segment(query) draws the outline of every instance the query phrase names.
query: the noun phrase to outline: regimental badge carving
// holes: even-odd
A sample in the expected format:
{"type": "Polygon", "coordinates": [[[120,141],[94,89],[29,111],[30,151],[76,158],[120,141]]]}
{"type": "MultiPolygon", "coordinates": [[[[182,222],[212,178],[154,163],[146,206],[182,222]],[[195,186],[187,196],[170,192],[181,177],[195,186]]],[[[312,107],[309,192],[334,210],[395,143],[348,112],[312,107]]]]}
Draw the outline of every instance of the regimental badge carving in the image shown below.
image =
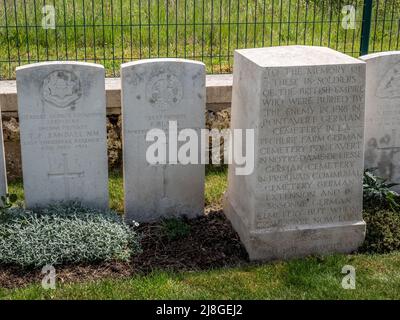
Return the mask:
{"type": "Polygon", "coordinates": [[[70,106],[82,96],[81,88],[81,84],[77,76],[73,72],[65,71],[55,71],[51,73],[44,79],[42,87],[42,96],[44,100],[59,108],[66,108],[70,106]]]}
{"type": "Polygon", "coordinates": [[[161,73],[150,78],[147,84],[146,93],[149,101],[153,106],[161,108],[173,107],[180,102],[183,96],[183,86],[180,80],[174,75],[170,73],[161,73]]]}
{"type": "Polygon", "coordinates": [[[387,71],[380,81],[376,91],[376,96],[380,98],[386,98],[391,99],[396,98],[400,98],[400,62],[396,64],[393,67],[387,71]]]}

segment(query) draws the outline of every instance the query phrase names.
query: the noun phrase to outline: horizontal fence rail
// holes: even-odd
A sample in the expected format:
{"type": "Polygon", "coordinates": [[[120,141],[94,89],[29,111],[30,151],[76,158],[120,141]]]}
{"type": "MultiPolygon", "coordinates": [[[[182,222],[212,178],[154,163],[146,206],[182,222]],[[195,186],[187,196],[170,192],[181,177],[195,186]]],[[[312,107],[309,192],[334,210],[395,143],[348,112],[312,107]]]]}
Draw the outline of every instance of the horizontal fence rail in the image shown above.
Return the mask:
{"type": "Polygon", "coordinates": [[[353,56],[358,56],[362,53],[395,50],[399,50],[400,18],[400,0],[361,0],[355,1],[333,0],[46,0],[0,0],[0,79],[15,79],[15,66],[42,61],[70,60],[100,63],[105,65],[107,76],[119,77],[119,68],[121,63],[144,58],[173,57],[200,60],[206,64],[208,73],[228,73],[232,71],[233,51],[238,48],[299,44],[326,46],[353,56]]]}

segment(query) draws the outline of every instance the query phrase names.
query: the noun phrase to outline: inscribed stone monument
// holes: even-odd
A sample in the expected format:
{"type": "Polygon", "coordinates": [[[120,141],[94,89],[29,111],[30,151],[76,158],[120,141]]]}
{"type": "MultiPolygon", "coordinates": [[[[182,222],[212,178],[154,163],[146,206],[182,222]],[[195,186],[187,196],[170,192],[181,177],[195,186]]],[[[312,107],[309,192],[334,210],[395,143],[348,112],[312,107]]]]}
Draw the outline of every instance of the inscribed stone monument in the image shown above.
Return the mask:
{"type": "Polygon", "coordinates": [[[17,68],[17,84],[18,108],[20,123],[23,177],[25,196],[25,203],[28,208],[45,206],[51,203],[61,201],[78,201],[85,205],[96,208],[108,209],[108,176],[106,134],[105,77],[104,68],[100,65],[87,63],[67,62],[54,62],[33,64],[17,68]]]}
{"type": "Polygon", "coordinates": [[[236,50],[234,58],[234,72],[231,129],[255,129],[255,171],[249,176],[235,176],[235,164],[229,165],[228,190],[225,197],[225,212],[240,236],[252,260],[262,260],[281,259],[334,252],[352,252],[363,242],[365,234],[365,224],[362,218],[362,194],[365,63],[361,61],[327,48],[302,46],[289,46],[236,50]]]}
{"type": "MultiPolygon", "coordinates": [[[[176,160],[177,152],[172,150],[170,140],[177,145],[178,150],[184,142],[174,142],[182,129],[193,129],[200,138],[200,130],[205,127],[204,113],[205,109],[205,67],[203,63],[188,60],[176,59],[149,59],[131,63],[123,64],[121,70],[122,93],[123,137],[123,160],[124,182],[125,214],[127,222],[138,221],[148,221],[164,217],[182,216],[193,217],[203,214],[204,206],[204,181],[205,169],[203,164],[183,164],[176,160]],[[148,131],[155,128],[160,129],[165,133],[166,162],[151,163],[145,158],[148,147],[154,143],[145,139],[148,131]],[[169,131],[170,122],[175,122],[179,132],[169,131]]],[[[196,151],[200,155],[200,142],[196,151]]]]}
{"type": "MultiPolygon", "coordinates": [[[[395,183],[400,183],[400,51],[387,52],[376,53],[360,57],[360,59],[366,62],[366,93],[365,126],[365,152],[364,165],[365,169],[372,168],[377,168],[373,173],[395,183]]],[[[393,190],[400,192],[400,186],[394,186],[393,190]]]]}

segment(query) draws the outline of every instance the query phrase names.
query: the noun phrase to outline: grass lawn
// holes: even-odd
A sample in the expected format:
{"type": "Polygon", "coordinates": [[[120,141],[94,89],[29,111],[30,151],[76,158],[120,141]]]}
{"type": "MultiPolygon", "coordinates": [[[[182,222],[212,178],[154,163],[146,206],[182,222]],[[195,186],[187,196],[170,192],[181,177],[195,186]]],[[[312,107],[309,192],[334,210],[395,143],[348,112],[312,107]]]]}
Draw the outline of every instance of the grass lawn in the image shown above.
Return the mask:
{"type": "Polygon", "coordinates": [[[335,255],[322,258],[310,258],[285,262],[281,262],[227,269],[221,269],[204,272],[171,273],[160,271],[156,271],[149,275],[122,279],[106,279],[99,281],[59,285],[56,290],[45,291],[39,284],[12,290],[0,289],[0,299],[7,299],[398,299],[400,291],[400,253],[384,255],[335,255]],[[342,289],[341,283],[344,276],[341,272],[343,265],[353,265],[356,270],[356,289],[342,289]]]}
{"type": "MultiPolygon", "coordinates": [[[[225,268],[199,272],[190,272],[176,273],[159,270],[147,275],[137,275],[133,277],[76,283],[59,284],[56,290],[47,291],[41,288],[40,282],[23,288],[13,289],[0,288],[0,299],[46,299],[50,298],[59,299],[394,299],[400,297],[400,252],[384,255],[335,255],[324,257],[314,257],[286,262],[280,262],[261,264],[254,264],[233,268],[225,268]],[[344,265],[354,266],[356,271],[356,290],[346,290],[342,288],[341,283],[344,276],[341,272],[344,265]]],[[[226,187],[226,168],[215,168],[209,167],[206,171],[206,205],[219,203],[223,192],[226,187]]],[[[110,190],[111,206],[120,211],[122,207],[122,179],[118,171],[110,174],[110,190]]],[[[23,193],[20,182],[10,183],[10,191],[16,193],[22,198],[23,193]]]]}
{"type": "MultiPolygon", "coordinates": [[[[220,202],[222,195],[226,188],[227,183],[226,174],[227,176],[226,166],[218,167],[208,166],[206,170],[205,200],[205,205],[211,205],[220,202]]],[[[123,181],[121,172],[117,171],[111,171],[109,175],[109,184],[110,206],[113,209],[119,212],[123,212],[123,181]]],[[[24,196],[22,182],[20,179],[9,183],[9,193],[15,193],[18,197],[18,202],[23,202],[24,196]]]]}
{"type": "MultiPolygon", "coordinates": [[[[118,76],[121,63],[143,58],[156,57],[179,57],[204,61],[209,73],[231,72],[233,50],[237,48],[270,46],[296,44],[327,46],[354,56],[359,56],[363,7],[364,0],[354,0],[349,3],[355,5],[356,21],[355,29],[343,29],[342,24],[342,7],[348,3],[341,1],[305,0],[234,0],[202,1],[198,0],[152,1],[115,0],[111,1],[81,0],[67,1],[63,0],[41,1],[4,0],[0,5],[0,78],[15,78],[15,66],[39,61],[56,60],[76,60],[100,63],[105,65],[107,76],[118,76]],[[43,3],[55,5],[55,29],[42,29],[42,7],[43,3]]],[[[373,1],[372,21],[370,43],[370,52],[399,49],[399,33],[397,21],[400,17],[400,0],[386,1],[373,1]]]]}

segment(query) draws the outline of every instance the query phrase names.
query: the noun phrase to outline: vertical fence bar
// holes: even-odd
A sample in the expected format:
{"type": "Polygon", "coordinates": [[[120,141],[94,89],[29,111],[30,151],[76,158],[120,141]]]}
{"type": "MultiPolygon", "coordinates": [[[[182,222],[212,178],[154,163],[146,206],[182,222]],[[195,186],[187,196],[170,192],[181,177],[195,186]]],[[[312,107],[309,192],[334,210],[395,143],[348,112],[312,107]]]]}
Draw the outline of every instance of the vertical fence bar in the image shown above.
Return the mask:
{"type": "Polygon", "coordinates": [[[297,7],[296,24],[295,41],[296,44],[298,44],[298,37],[299,25],[299,21],[300,5],[300,0],[297,0],[297,7]]]}
{"type": "Polygon", "coordinates": [[[73,0],[73,23],[74,35],[75,53],[75,59],[77,62],[78,58],[77,39],[77,34],[76,17],[76,11],[75,0],[73,0]]]}
{"type": "Polygon", "coordinates": [[[392,0],[391,15],[390,21],[391,19],[390,25],[389,42],[388,46],[388,50],[391,50],[392,39],[393,27],[394,18],[395,6],[395,0],[392,0]]]}
{"type": "Polygon", "coordinates": [[[148,0],[148,58],[151,58],[151,5],[150,0],[148,0]]]}
{"type": "Polygon", "coordinates": [[[331,39],[331,35],[332,21],[333,13],[332,0],[330,0],[329,3],[329,19],[328,36],[328,47],[330,47],[331,39]]]}
{"type": "Polygon", "coordinates": [[[219,66],[220,74],[222,71],[222,0],[220,0],[219,13],[220,13],[219,18],[219,66]]]}
{"type": "Polygon", "coordinates": [[[282,31],[283,15],[283,7],[282,0],[280,0],[279,3],[280,6],[279,11],[279,25],[278,40],[278,44],[281,45],[282,31]]]}
{"type": "Polygon", "coordinates": [[[369,44],[371,27],[372,9],[372,0],[364,0],[363,16],[362,23],[361,36],[360,51],[360,55],[363,55],[368,54],[369,50],[369,44]]]}
{"type": "Polygon", "coordinates": [[[23,1],[24,9],[25,27],[26,38],[26,42],[27,58],[27,62],[30,63],[30,56],[29,39],[28,21],[27,13],[26,2],[26,0],[23,1]]]}
{"type": "Polygon", "coordinates": [[[105,65],[106,61],[106,54],[105,41],[106,43],[105,34],[105,23],[104,6],[104,0],[101,0],[101,7],[102,13],[101,11],[102,21],[102,32],[103,40],[102,44],[103,50],[103,62],[105,65]]]}
{"type": "Polygon", "coordinates": [[[123,12],[123,1],[121,0],[120,3],[120,25],[121,31],[120,29],[121,43],[121,63],[123,63],[125,62],[124,47],[124,29],[123,12]]]}
{"type": "Polygon", "coordinates": [[[214,73],[213,56],[213,38],[214,32],[213,34],[214,28],[214,19],[213,21],[214,13],[214,0],[211,0],[211,18],[210,23],[211,21],[210,28],[210,53],[211,69],[211,73],[214,73]]]}
{"type": "Polygon", "coordinates": [[[262,47],[266,46],[265,45],[265,33],[266,17],[266,0],[264,0],[263,3],[263,7],[262,22],[263,20],[262,27],[262,47]]]}
{"type": "Polygon", "coordinates": [[[187,10],[187,0],[185,0],[184,3],[184,57],[186,60],[187,56],[187,50],[186,52],[187,44],[187,10]]]}
{"type": "MultiPolygon", "coordinates": [[[[160,22],[160,0],[157,0],[157,57],[160,57],[160,22]]],[[[130,14],[132,17],[132,8],[130,14]]]]}
{"type": "Polygon", "coordinates": [[[93,53],[94,63],[97,63],[96,48],[96,28],[95,15],[95,11],[94,0],[92,0],[92,34],[93,40],[92,38],[93,44],[93,53]]]}
{"type": "Polygon", "coordinates": [[[55,24],[54,31],[56,54],[56,58],[58,62],[59,59],[58,40],[58,32],[57,19],[57,15],[56,4],[55,0],[53,0],[53,6],[55,9],[55,15],[54,19],[55,24]]]}
{"type": "Polygon", "coordinates": [[[195,0],[193,0],[193,34],[192,51],[193,49],[192,55],[193,59],[196,59],[196,4],[195,0]]]}
{"type": "Polygon", "coordinates": [[[178,0],[175,0],[175,58],[178,58],[178,0]]]}
{"type": "Polygon", "coordinates": [[[138,14],[139,22],[139,27],[138,25],[139,33],[139,58],[142,59],[142,11],[141,0],[139,0],[138,4],[139,8],[138,7],[139,15],[138,14]]]}
{"type": "Polygon", "coordinates": [[[113,0],[111,0],[110,2],[110,6],[111,24],[111,34],[112,52],[112,63],[113,77],[117,76],[116,75],[116,71],[115,64],[116,60],[115,53],[115,40],[114,29],[115,31],[114,24],[114,5],[113,0]]]}
{"type": "Polygon", "coordinates": [[[291,0],[289,0],[288,11],[287,28],[287,39],[286,44],[289,45],[290,41],[290,28],[291,20],[290,22],[291,16],[291,0]]]}
{"type": "MultiPolygon", "coordinates": [[[[68,42],[67,33],[67,29],[66,8],[66,0],[63,0],[63,12],[64,26],[64,37],[65,55],[65,59],[68,60],[68,42]]],[[[36,23],[36,16],[35,18],[35,25],[36,23]]],[[[93,1],[95,0],[91,0],[93,1]]]]}
{"type": "Polygon", "coordinates": [[[388,0],[385,0],[384,3],[383,17],[382,24],[382,29],[381,44],[380,51],[383,51],[384,40],[385,36],[385,31],[386,17],[387,1],[388,0]]]}
{"type": "Polygon", "coordinates": [[[11,56],[10,47],[9,30],[8,25],[7,8],[7,4],[6,0],[4,0],[3,3],[4,3],[5,21],[6,36],[7,42],[8,66],[8,76],[10,79],[11,75],[11,56]]]}
{"type": "MultiPolygon", "coordinates": [[[[169,55],[169,0],[166,0],[166,52],[167,58],[169,55]]],[[[204,3],[203,1],[203,5],[204,7],[204,3]]]]}
{"type": "Polygon", "coordinates": [[[230,45],[231,41],[231,0],[229,0],[228,5],[228,39],[227,38],[228,44],[227,50],[228,54],[228,65],[231,70],[231,60],[230,62],[231,54],[231,49],[230,45]]]}
{"type": "Polygon", "coordinates": [[[84,54],[84,60],[86,63],[87,59],[87,50],[86,33],[86,21],[85,6],[85,2],[86,1],[82,0],[82,10],[83,28],[83,36],[84,54]]]}
{"type": "Polygon", "coordinates": [[[20,67],[21,63],[20,46],[19,28],[18,15],[17,5],[16,0],[14,0],[14,14],[15,28],[16,36],[15,41],[17,49],[18,60],[18,64],[20,67]]]}
{"type": "Polygon", "coordinates": [[[339,12],[340,12],[342,6],[341,5],[341,0],[339,0],[338,2],[337,13],[338,11],[337,19],[336,24],[337,22],[336,34],[337,36],[336,41],[336,45],[335,49],[338,50],[339,44],[339,36],[340,28],[339,30],[340,22],[340,16],[339,12]]]}
{"type": "Polygon", "coordinates": [[[40,53],[39,50],[39,46],[38,29],[37,15],[36,10],[36,0],[33,1],[34,7],[33,6],[34,15],[35,33],[36,55],[36,61],[39,62],[40,53]]]}

